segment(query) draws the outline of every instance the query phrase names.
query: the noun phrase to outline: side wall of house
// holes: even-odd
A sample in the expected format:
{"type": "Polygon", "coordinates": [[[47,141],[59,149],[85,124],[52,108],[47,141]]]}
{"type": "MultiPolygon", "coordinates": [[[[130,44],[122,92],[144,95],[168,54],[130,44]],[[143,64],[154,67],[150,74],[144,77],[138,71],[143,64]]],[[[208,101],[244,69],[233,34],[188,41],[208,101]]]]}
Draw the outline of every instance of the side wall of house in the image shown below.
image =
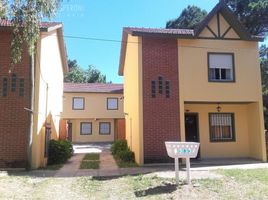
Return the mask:
{"type": "Polygon", "coordinates": [[[42,34],[40,43],[38,45],[38,51],[35,60],[36,66],[35,104],[34,127],[34,131],[33,136],[32,167],[35,168],[46,165],[47,160],[44,155],[45,143],[45,131],[46,127],[51,127],[51,139],[58,139],[59,135],[59,129],[60,117],[63,107],[62,103],[63,91],[63,64],[61,58],[61,53],[59,43],[57,30],[53,32],[42,34]]]}
{"type": "Polygon", "coordinates": [[[30,87],[29,80],[30,58],[25,47],[22,57],[22,61],[12,69],[11,73],[9,73],[11,60],[10,58],[10,54],[11,32],[5,31],[0,30],[0,120],[0,168],[21,167],[25,167],[27,158],[27,146],[29,123],[29,113],[23,108],[29,108],[29,95],[30,87]],[[19,82],[24,78],[24,95],[22,96],[19,95],[19,82]],[[12,74],[16,75],[15,86],[15,90],[13,93],[11,90],[11,78],[12,74]],[[3,85],[3,81],[6,77],[7,81],[7,85],[6,96],[3,96],[4,89],[3,85]]]}
{"type": "Polygon", "coordinates": [[[142,85],[143,85],[142,80],[142,52],[141,48],[142,46],[142,42],[140,38],[129,35],[128,38],[128,43],[126,51],[126,58],[124,66],[124,105],[126,132],[126,137],[128,144],[130,148],[135,154],[135,159],[138,164],[143,164],[143,113],[142,97],[143,95],[142,90],[143,92],[142,85]]]}

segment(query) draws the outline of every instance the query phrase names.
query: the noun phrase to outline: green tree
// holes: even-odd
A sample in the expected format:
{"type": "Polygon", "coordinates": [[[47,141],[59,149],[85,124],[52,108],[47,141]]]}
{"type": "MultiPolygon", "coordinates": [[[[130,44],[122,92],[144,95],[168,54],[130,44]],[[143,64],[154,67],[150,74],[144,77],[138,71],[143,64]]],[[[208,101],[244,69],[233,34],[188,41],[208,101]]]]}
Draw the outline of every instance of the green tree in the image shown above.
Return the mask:
{"type": "Polygon", "coordinates": [[[199,7],[195,6],[188,6],[188,7],[184,9],[178,18],[171,20],[169,20],[166,24],[166,28],[174,28],[191,29],[195,28],[198,23],[200,22],[206,17],[207,13],[205,10],[201,10],[199,7]]]}
{"type": "Polygon", "coordinates": [[[15,64],[21,61],[22,55],[22,47],[23,43],[27,43],[29,53],[31,56],[34,52],[36,43],[40,35],[40,31],[39,26],[43,18],[47,18],[50,19],[56,12],[62,0],[0,0],[0,18],[6,18],[10,20],[13,24],[13,34],[14,36],[11,45],[11,50],[12,64],[15,64]]]}
{"type": "Polygon", "coordinates": [[[268,0],[224,0],[227,4],[233,11],[235,13],[239,20],[247,29],[252,35],[267,35],[268,31],[268,0]]]}
{"type": "Polygon", "coordinates": [[[264,45],[263,44],[260,48],[260,58],[261,70],[262,80],[263,98],[264,110],[265,126],[267,130],[268,128],[268,47],[264,45]]]}
{"type": "Polygon", "coordinates": [[[106,83],[106,76],[104,75],[97,69],[92,65],[89,65],[87,69],[85,70],[81,68],[78,64],[76,60],[68,60],[69,72],[66,74],[65,78],[65,82],[82,83],[106,83]]]}

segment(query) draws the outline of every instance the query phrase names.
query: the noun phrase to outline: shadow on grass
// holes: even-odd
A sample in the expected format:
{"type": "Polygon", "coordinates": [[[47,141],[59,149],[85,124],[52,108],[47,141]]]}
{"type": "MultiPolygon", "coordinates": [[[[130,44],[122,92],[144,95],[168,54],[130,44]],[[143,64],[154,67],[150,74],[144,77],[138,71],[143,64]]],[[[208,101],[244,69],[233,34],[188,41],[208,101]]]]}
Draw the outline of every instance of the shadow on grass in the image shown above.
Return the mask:
{"type": "Polygon", "coordinates": [[[153,195],[157,195],[167,193],[171,193],[177,190],[177,185],[175,184],[169,184],[171,183],[163,185],[162,186],[158,186],[153,188],[149,188],[145,190],[142,190],[134,192],[135,196],[138,197],[143,197],[153,195]]]}

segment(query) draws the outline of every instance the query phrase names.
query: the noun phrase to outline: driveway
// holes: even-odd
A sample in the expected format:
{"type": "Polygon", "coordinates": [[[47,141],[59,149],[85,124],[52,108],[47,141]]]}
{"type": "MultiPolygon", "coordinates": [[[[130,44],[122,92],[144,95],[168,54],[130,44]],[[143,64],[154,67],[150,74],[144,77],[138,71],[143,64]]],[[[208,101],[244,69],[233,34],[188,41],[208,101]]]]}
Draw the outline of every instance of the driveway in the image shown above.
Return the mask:
{"type": "Polygon", "coordinates": [[[78,154],[95,153],[101,153],[105,151],[109,151],[111,148],[111,143],[90,143],[86,144],[73,144],[74,154],[78,154]]]}

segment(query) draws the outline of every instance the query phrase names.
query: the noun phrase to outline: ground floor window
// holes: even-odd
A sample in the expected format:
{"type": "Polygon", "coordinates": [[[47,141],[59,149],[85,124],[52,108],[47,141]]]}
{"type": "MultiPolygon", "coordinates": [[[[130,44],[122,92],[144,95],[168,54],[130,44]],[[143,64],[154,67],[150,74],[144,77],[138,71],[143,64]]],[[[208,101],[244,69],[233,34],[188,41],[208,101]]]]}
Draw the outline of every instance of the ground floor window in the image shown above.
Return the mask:
{"type": "Polygon", "coordinates": [[[81,122],[80,127],[80,134],[83,135],[91,135],[92,133],[92,123],[88,122],[81,122]]]}
{"type": "Polygon", "coordinates": [[[111,123],[109,122],[100,122],[99,125],[99,133],[102,135],[110,135],[111,133],[111,123]]]}
{"type": "Polygon", "coordinates": [[[213,142],[236,141],[235,140],[234,121],[234,114],[232,113],[211,113],[209,114],[210,134],[210,141],[213,142]]]}

